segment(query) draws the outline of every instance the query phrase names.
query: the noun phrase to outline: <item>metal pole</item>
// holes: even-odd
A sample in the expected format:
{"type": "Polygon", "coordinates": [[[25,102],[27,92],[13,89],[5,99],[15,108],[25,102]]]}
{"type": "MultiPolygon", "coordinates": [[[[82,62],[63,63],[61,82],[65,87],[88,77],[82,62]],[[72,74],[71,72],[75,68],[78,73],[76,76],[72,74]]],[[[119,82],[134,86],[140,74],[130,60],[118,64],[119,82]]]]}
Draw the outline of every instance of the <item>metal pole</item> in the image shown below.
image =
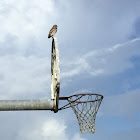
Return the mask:
{"type": "Polygon", "coordinates": [[[41,100],[0,100],[0,111],[10,111],[14,110],[12,111],[17,110],[53,110],[53,100],[48,99],[45,99],[41,100]]]}

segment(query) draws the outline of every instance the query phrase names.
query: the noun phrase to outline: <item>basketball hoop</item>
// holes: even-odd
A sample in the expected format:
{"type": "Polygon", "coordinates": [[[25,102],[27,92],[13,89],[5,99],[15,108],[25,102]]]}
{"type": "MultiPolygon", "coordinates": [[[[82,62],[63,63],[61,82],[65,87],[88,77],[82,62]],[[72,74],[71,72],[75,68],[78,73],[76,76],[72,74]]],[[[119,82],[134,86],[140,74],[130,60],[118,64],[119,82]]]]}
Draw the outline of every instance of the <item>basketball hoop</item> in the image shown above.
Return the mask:
{"type": "Polygon", "coordinates": [[[59,100],[67,100],[68,102],[69,103],[65,105],[62,107],[58,109],[61,110],[71,107],[76,115],[79,124],[80,130],[81,133],[85,133],[89,132],[94,133],[95,131],[95,121],[96,115],[102,101],[103,97],[102,95],[96,94],[87,93],[85,94],[77,94],[67,97],[59,97],[59,100]]]}
{"type": "Polygon", "coordinates": [[[54,37],[52,41],[52,45],[51,64],[51,98],[53,101],[53,107],[52,112],[53,110],[55,114],[56,113],[60,110],[66,109],[71,107],[76,115],[79,124],[80,130],[81,133],[85,133],[89,132],[94,133],[95,131],[95,121],[96,115],[102,101],[103,97],[102,95],[96,94],[87,93],[85,94],[77,94],[67,97],[59,97],[60,85],[60,77],[59,58],[59,54],[57,42],[57,39],[54,37]],[[59,100],[67,100],[68,102],[69,103],[59,108],[59,100]]]}

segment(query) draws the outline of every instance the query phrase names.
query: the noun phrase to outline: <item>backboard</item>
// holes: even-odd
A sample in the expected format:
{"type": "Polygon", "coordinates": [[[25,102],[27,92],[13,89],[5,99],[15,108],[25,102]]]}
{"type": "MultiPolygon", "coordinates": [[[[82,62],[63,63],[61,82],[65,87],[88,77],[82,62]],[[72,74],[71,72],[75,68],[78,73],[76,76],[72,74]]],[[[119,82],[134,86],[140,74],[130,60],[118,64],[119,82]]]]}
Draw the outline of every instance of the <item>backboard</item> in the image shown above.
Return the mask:
{"type": "Polygon", "coordinates": [[[58,49],[57,40],[54,36],[52,39],[53,39],[52,42],[52,46],[51,61],[51,98],[54,102],[53,105],[53,109],[55,113],[58,112],[59,97],[60,83],[60,75],[59,60],[59,53],[58,49]]]}

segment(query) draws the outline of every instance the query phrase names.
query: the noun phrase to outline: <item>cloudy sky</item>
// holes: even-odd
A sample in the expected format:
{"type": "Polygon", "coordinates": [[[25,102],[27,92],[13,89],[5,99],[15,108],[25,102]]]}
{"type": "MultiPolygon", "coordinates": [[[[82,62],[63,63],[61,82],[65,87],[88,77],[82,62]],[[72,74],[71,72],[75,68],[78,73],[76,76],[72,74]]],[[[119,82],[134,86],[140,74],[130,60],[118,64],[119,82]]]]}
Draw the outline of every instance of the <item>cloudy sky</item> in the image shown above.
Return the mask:
{"type": "Polygon", "coordinates": [[[69,109],[55,113],[48,111],[42,111],[0,112],[0,139],[11,140],[78,140],[89,140],[93,139],[100,140],[125,140],[138,140],[140,136],[140,78],[140,0],[50,0],[1,0],[0,3],[0,99],[34,99],[51,98],[50,82],[51,46],[51,39],[47,38],[49,30],[54,24],[58,24],[58,31],[56,35],[58,43],[60,58],[61,82],[61,89],[60,96],[68,96],[77,93],[82,93],[89,92],[102,94],[104,98],[97,115],[95,129],[95,134],[80,134],[77,120],[75,114],[69,109]]]}

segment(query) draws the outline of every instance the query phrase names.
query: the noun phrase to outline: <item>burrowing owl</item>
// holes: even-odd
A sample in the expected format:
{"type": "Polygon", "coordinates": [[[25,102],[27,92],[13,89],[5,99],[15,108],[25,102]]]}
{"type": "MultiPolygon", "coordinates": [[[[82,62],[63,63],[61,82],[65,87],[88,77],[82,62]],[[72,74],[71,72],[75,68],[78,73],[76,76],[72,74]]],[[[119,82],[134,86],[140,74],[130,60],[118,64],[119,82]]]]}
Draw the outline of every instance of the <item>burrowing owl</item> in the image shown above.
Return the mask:
{"type": "Polygon", "coordinates": [[[53,36],[57,31],[57,25],[54,25],[51,29],[48,35],[48,38],[53,37],[53,36]]]}

